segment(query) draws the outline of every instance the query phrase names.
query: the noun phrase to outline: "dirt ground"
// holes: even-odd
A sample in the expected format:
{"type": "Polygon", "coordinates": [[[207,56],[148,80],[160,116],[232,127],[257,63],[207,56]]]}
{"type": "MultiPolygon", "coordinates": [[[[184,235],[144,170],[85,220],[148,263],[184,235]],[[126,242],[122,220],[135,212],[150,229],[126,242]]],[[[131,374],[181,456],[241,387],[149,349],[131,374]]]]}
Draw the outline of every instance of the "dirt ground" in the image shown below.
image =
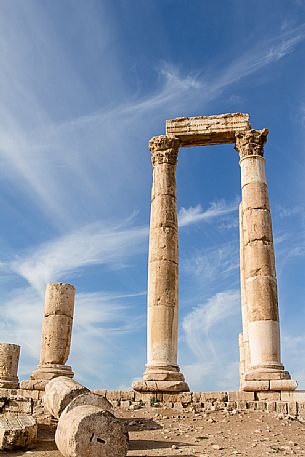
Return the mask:
{"type": "MultiPolygon", "coordinates": [[[[305,423],[296,420],[291,417],[283,416],[277,414],[257,411],[247,411],[239,412],[235,410],[230,412],[220,411],[214,411],[207,413],[168,409],[158,408],[142,408],[136,411],[122,410],[115,410],[115,415],[125,421],[129,431],[130,441],[129,457],[168,457],[172,456],[189,457],[215,457],[239,455],[253,457],[267,456],[271,454],[305,456],[305,423]]],[[[39,441],[36,450],[16,452],[0,452],[0,455],[44,457],[61,457],[54,442],[54,431],[42,427],[39,432],[39,441]]]]}

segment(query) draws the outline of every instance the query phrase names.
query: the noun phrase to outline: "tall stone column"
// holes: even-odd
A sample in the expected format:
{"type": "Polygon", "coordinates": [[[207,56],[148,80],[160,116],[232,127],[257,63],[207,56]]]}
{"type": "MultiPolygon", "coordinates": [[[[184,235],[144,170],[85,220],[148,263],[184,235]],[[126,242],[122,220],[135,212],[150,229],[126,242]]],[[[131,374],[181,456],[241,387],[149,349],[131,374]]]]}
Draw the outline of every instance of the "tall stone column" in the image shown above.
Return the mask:
{"type": "Polygon", "coordinates": [[[45,297],[44,317],[42,328],[42,340],[39,366],[32,374],[29,381],[23,381],[20,386],[25,389],[43,389],[49,380],[59,376],[67,376],[72,378],[74,374],[70,366],[65,365],[69,357],[71,341],[74,307],[75,289],[73,285],[62,283],[48,283],[46,290],[45,297]]]}
{"type": "Polygon", "coordinates": [[[10,388],[15,389],[19,387],[18,372],[18,367],[20,352],[20,346],[15,344],[0,343],[0,388],[10,388]]]}
{"type": "Polygon", "coordinates": [[[151,139],[149,145],[152,157],[153,173],[153,179],[151,209],[148,272],[148,311],[147,334],[147,366],[142,381],[134,381],[133,388],[140,391],[188,391],[189,389],[177,364],[178,324],[178,229],[176,199],[176,169],[179,141],[176,137],[158,136],[151,139]]]}
{"type": "Polygon", "coordinates": [[[296,382],[290,380],[290,376],[281,363],[280,344],[280,333],[275,265],[271,218],[265,170],[264,145],[267,139],[268,129],[262,130],[250,130],[236,134],[236,148],[240,155],[242,196],[243,252],[244,274],[249,343],[251,364],[245,374],[244,390],[292,390],[296,388],[296,382]]]}
{"type": "Polygon", "coordinates": [[[248,316],[247,301],[246,292],[245,275],[244,252],[244,235],[243,212],[243,206],[241,201],[239,208],[239,216],[240,238],[240,276],[241,298],[241,305],[242,323],[243,331],[239,336],[240,358],[240,385],[241,390],[244,382],[245,374],[248,370],[250,363],[249,339],[248,334],[248,316]]]}

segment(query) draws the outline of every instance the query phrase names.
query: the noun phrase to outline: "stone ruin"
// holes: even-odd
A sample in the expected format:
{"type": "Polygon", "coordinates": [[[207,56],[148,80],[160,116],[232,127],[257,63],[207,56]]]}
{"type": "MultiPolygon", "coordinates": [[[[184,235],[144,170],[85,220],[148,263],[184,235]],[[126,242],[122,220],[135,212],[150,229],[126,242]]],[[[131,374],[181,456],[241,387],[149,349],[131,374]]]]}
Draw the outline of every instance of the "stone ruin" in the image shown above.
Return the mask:
{"type": "Polygon", "coordinates": [[[268,130],[252,130],[247,114],[235,113],[222,115],[179,118],[166,122],[166,134],[152,138],[149,143],[152,160],[153,174],[150,227],[148,276],[147,365],[142,379],[134,382],[131,391],[98,390],[92,392],[74,381],[72,368],[66,365],[70,351],[74,306],[75,289],[72,285],[63,283],[49,283],[46,289],[40,360],[38,367],[26,381],[19,383],[17,375],[20,346],[0,343],[0,449],[31,448],[37,439],[37,423],[58,424],[56,442],[65,457],[74,455],[117,456],[126,455],[128,440],[124,427],[113,416],[111,406],[139,408],[153,399],[169,407],[222,408],[256,409],[281,412],[305,418],[305,392],[295,390],[297,385],[281,362],[279,317],[272,226],[265,169],[264,146],[267,140],[268,130]],[[240,392],[191,392],[177,364],[178,323],[178,230],[176,196],[176,166],[180,147],[213,145],[215,144],[234,144],[240,159],[242,199],[239,210],[240,234],[240,272],[242,321],[243,331],[239,336],[240,358],[240,392]],[[116,436],[120,436],[118,448],[109,455],[107,450],[116,436]],[[81,443],[89,441],[90,452],[82,447],[81,443]]]}
{"type": "Polygon", "coordinates": [[[202,146],[220,144],[234,144],[240,158],[242,199],[240,206],[240,262],[243,330],[239,338],[240,350],[240,385],[242,391],[286,391],[295,390],[297,385],[281,362],[280,345],[280,331],[272,227],[265,169],[264,146],[267,140],[268,130],[252,130],[247,114],[235,113],[212,116],[178,118],[166,122],[166,135],[153,137],[149,143],[152,160],[153,172],[148,269],[148,319],[147,323],[148,341],[146,369],[142,380],[134,383],[133,388],[138,391],[184,392],[189,390],[177,363],[178,323],[178,228],[176,198],[176,170],[179,147],[202,146]]]}

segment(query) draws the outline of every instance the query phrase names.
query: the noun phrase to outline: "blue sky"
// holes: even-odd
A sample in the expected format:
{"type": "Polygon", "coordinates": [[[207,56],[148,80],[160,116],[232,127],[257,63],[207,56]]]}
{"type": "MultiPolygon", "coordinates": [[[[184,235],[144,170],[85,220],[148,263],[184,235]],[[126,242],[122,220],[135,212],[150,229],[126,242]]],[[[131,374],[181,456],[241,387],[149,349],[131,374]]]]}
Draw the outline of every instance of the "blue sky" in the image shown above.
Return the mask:
{"type": "MultiPolygon", "coordinates": [[[[1,215],[0,246],[1,340],[22,345],[19,379],[27,379],[38,363],[45,287],[48,281],[65,281],[76,285],[77,292],[70,362],[79,380],[92,388],[126,388],[143,373],[146,360],[146,303],[148,235],[151,181],[151,166],[147,143],[152,136],[165,133],[165,120],[181,116],[241,112],[250,113],[252,126],[258,129],[267,127],[270,131],[265,153],[275,241],[282,337],[282,358],[287,369],[305,388],[304,275],[305,247],[304,217],[305,173],[305,79],[305,0],[299,0],[137,0],[78,0],[0,0],[0,193],[1,215]]],[[[239,281],[239,254],[238,203],[240,199],[240,175],[238,155],[231,145],[180,150],[177,173],[180,228],[180,310],[179,363],[192,390],[237,390],[239,382],[238,335],[241,329],[239,281]]]]}

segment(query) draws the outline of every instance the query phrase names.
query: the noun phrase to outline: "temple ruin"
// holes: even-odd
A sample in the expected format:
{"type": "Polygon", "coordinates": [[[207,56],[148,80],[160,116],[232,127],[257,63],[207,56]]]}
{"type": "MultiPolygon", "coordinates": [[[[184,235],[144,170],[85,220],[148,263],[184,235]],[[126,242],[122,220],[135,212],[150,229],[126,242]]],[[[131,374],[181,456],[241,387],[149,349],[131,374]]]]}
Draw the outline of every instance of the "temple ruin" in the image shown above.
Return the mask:
{"type": "Polygon", "coordinates": [[[141,392],[181,392],[190,390],[177,363],[178,323],[178,228],[176,198],[176,170],[179,147],[201,146],[221,144],[234,144],[240,158],[242,200],[240,206],[240,263],[242,316],[243,330],[239,338],[240,350],[240,388],[245,391],[288,391],[295,390],[297,385],[281,362],[279,317],[272,226],[265,169],[264,146],[267,140],[268,129],[256,130],[251,128],[248,114],[235,113],[221,115],[178,118],[166,122],[166,135],[153,137],[149,143],[153,169],[148,270],[147,366],[142,381],[135,381],[132,388],[141,392]]]}

